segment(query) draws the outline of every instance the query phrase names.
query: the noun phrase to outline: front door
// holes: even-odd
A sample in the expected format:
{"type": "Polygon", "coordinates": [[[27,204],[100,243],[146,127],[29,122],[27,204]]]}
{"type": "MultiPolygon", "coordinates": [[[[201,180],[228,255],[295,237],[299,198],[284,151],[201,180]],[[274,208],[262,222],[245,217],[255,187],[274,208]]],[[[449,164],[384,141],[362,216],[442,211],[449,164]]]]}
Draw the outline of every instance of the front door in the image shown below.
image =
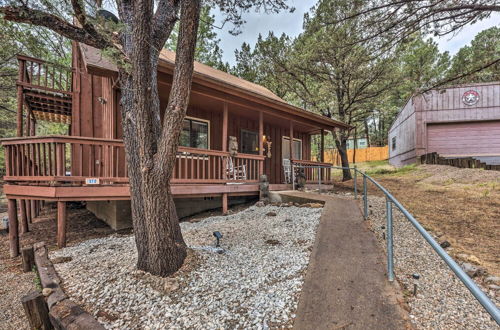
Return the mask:
{"type": "MultiPolygon", "coordinates": [[[[290,142],[289,137],[283,136],[282,141],[282,159],[290,160],[290,142]]],[[[298,139],[294,139],[293,142],[293,155],[292,159],[302,159],[302,140],[298,139]]]]}

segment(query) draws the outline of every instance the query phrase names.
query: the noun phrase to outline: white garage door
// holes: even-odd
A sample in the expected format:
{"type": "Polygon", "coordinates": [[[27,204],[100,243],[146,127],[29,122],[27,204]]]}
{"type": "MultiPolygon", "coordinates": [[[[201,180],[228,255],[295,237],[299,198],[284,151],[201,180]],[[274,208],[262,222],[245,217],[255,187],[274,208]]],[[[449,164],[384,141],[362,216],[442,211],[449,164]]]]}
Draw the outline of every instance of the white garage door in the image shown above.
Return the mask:
{"type": "Polygon", "coordinates": [[[451,123],[447,124],[427,124],[427,153],[436,152],[443,156],[460,155],[460,156],[483,155],[500,155],[500,121],[490,121],[486,122],[451,123]]]}

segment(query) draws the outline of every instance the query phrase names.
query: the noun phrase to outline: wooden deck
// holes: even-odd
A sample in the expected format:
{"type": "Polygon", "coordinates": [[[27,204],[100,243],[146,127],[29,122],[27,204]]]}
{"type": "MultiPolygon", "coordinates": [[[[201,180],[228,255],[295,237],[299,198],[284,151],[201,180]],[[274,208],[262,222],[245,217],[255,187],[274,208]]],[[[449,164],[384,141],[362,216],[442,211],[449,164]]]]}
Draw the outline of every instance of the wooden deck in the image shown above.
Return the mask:
{"type": "MultiPolygon", "coordinates": [[[[65,246],[66,201],[130,200],[130,191],[127,165],[120,121],[119,92],[111,78],[93,75],[81,69],[77,50],[74,54],[72,68],[65,68],[53,63],[25,56],[18,56],[19,74],[17,85],[17,137],[1,140],[5,153],[4,192],[8,200],[11,250],[12,257],[19,254],[18,230],[18,213],[22,228],[27,228],[27,223],[38,214],[43,201],[56,201],[58,208],[58,246],[65,246]],[[68,135],[36,136],[36,126],[39,120],[69,124],[68,135]]],[[[282,143],[287,136],[293,165],[305,176],[308,183],[320,182],[327,185],[331,179],[331,164],[302,160],[292,158],[311,158],[311,134],[321,134],[321,150],[324,150],[324,131],[347,125],[287,106],[284,102],[274,103],[237,90],[230,93],[227,86],[221,91],[216,80],[207,85],[195,79],[192,92],[193,97],[188,108],[188,115],[209,123],[207,149],[179,147],[171,180],[172,192],[175,198],[204,197],[221,197],[223,212],[227,212],[229,196],[259,195],[259,177],[265,173],[270,183],[270,190],[289,190],[291,185],[283,170],[282,161],[285,154],[282,143]],[[241,149],[253,154],[240,153],[232,157],[228,151],[228,136],[240,137],[243,130],[254,132],[259,142],[250,149],[241,149]],[[294,140],[301,140],[301,154],[294,155],[294,140]],[[268,143],[265,154],[264,140],[268,143]]],[[[160,76],[160,102],[167,102],[170,77],[163,72],[160,76]]]]}
{"type": "MultiPolygon", "coordinates": [[[[2,143],[6,157],[5,194],[10,198],[62,200],[94,200],[129,199],[129,188],[123,141],[93,138],[62,136],[48,136],[44,137],[24,137],[4,139],[2,143]]],[[[226,194],[232,195],[258,192],[258,180],[263,171],[264,155],[239,154],[231,158],[229,152],[179,147],[171,183],[174,196],[202,196],[226,194]],[[245,168],[245,175],[235,175],[227,168],[230,161],[234,168],[245,168]]],[[[322,171],[321,180],[324,184],[331,180],[330,171],[326,167],[330,164],[304,160],[294,160],[293,163],[298,166],[305,166],[304,172],[308,183],[318,182],[322,171]]],[[[274,188],[279,189],[279,184],[274,188]]]]}

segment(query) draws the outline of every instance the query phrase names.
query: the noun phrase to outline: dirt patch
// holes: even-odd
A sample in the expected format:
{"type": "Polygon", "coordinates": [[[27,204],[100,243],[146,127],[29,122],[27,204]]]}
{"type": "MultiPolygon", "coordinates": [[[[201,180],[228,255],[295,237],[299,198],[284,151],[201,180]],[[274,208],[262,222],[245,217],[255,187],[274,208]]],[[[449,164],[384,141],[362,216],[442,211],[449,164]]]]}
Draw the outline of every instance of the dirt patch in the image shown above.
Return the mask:
{"type": "MultiPolygon", "coordinates": [[[[2,229],[0,232],[0,281],[6,292],[0,291],[0,329],[13,329],[17,330],[29,328],[24,313],[20,300],[22,296],[35,289],[35,277],[33,273],[23,273],[21,266],[21,257],[11,259],[9,255],[9,242],[7,233],[2,229]]],[[[68,211],[68,226],[67,231],[68,245],[73,245],[88,239],[106,236],[115,232],[105,224],[99,220],[91,213],[82,207],[75,204],[70,204],[68,211]]],[[[55,205],[48,204],[46,208],[42,213],[40,217],[36,218],[30,226],[30,232],[20,236],[20,243],[21,247],[29,246],[41,241],[45,241],[50,250],[56,249],[56,212],[55,205]]]]}
{"type": "MultiPolygon", "coordinates": [[[[431,230],[438,237],[440,242],[447,241],[451,243],[451,247],[446,250],[454,257],[460,259],[459,255],[464,254],[475,256],[481,266],[485,267],[489,273],[496,276],[500,276],[500,246],[498,237],[500,237],[500,172],[477,169],[463,169],[441,165],[422,165],[408,172],[385,175],[371,175],[375,179],[390,191],[422,224],[427,230],[431,230]]],[[[352,190],[352,181],[337,184],[337,189],[344,190],[352,190]]],[[[369,194],[383,195],[373,185],[369,185],[369,194]]],[[[362,191],[362,180],[358,180],[358,191],[362,191]]]]}

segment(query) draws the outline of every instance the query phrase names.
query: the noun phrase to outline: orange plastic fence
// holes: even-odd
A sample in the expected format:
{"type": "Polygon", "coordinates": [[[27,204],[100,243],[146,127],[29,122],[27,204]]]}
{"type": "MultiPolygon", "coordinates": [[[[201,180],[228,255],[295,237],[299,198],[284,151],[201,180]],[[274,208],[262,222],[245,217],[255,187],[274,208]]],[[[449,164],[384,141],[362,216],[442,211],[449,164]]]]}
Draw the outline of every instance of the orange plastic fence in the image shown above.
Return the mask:
{"type": "MultiPolygon", "coordinates": [[[[389,158],[389,154],[388,145],[383,147],[372,147],[361,149],[348,149],[348,158],[350,163],[355,163],[372,161],[385,160],[389,158]]],[[[325,152],[325,162],[329,163],[333,163],[335,165],[341,165],[340,156],[337,149],[326,149],[325,152]]]]}

